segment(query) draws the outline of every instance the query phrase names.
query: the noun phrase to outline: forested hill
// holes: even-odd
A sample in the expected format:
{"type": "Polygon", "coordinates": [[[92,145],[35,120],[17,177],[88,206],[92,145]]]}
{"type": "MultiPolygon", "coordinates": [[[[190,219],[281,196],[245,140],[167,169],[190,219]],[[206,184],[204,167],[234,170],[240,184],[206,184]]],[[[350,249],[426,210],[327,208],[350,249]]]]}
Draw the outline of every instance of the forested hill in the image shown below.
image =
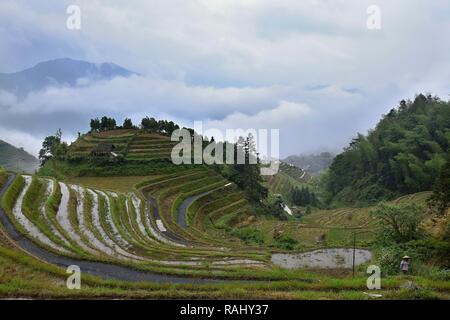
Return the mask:
{"type": "Polygon", "coordinates": [[[17,148],[1,140],[0,141],[0,166],[2,166],[9,170],[16,171],[23,171],[29,173],[33,173],[38,168],[39,164],[38,159],[34,157],[25,151],[21,148],[17,148]]]}
{"type": "Polygon", "coordinates": [[[414,101],[401,101],[399,106],[393,109],[381,119],[374,130],[370,130],[367,136],[359,134],[342,153],[336,156],[327,174],[324,178],[326,187],[330,196],[330,200],[336,203],[352,203],[363,202],[368,203],[383,199],[388,199],[399,195],[427,190],[431,190],[439,175],[441,169],[449,156],[450,134],[450,101],[446,102],[431,96],[425,96],[421,94],[416,97],[414,101]]]}

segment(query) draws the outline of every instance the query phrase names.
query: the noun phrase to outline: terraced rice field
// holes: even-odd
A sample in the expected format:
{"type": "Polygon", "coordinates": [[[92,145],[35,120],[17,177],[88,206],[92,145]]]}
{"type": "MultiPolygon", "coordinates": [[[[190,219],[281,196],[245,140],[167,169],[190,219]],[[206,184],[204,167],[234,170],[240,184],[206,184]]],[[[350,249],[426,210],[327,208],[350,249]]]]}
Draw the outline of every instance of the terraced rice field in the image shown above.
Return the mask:
{"type": "Polygon", "coordinates": [[[281,162],[280,165],[279,171],[283,173],[300,182],[307,182],[311,179],[311,175],[305,170],[303,169],[290,164],[289,163],[281,162]]]}
{"type": "MultiPolygon", "coordinates": [[[[309,178],[309,175],[304,171],[304,178],[300,179],[294,177],[283,171],[280,171],[278,174],[271,176],[266,177],[266,183],[269,190],[272,194],[276,194],[283,195],[285,201],[289,201],[288,196],[293,188],[297,187],[300,188],[305,185],[309,178]]],[[[297,168],[295,177],[298,177],[302,175],[297,172],[299,169],[301,172],[301,169],[297,168]]]]}
{"type": "Polygon", "coordinates": [[[135,134],[133,130],[116,130],[112,136],[110,132],[90,133],[82,136],[75,142],[70,146],[68,154],[69,159],[84,159],[89,158],[93,149],[99,145],[105,143],[110,143],[114,145],[115,149],[114,151],[119,154],[125,154],[128,146],[135,134]]]}
{"type": "MultiPolygon", "coordinates": [[[[55,297],[184,298],[224,298],[317,299],[325,298],[352,299],[366,299],[364,270],[362,276],[353,280],[332,278],[324,275],[297,270],[281,269],[271,263],[271,250],[263,246],[249,246],[223,230],[223,226],[244,226],[258,221],[251,207],[236,187],[213,172],[203,168],[170,174],[139,178],[135,188],[125,192],[115,190],[113,183],[107,188],[100,188],[96,185],[108,185],[103,181],[96,183],[91,179],[85,179],[89,184],[57,181],[50,178],[22,175],[10,176],[2,201],[4,209],[0,211],[0,296],[55,297]],[[58,268],[78,264],[84,273],[82,290],[77,292],[65,289],[66,270],[58,268]]],[[[396,278],[387,282],[381,293],[387,298],[395,297],[403,279],[396,278]]],[[[447,298],[449,289],[441,284],[418,279],[426,286],[434,289],[436,297],[447,298]]]]}
{"type": "Polygon", "coordinates": [[[169,159],[171,151],[176,142],[172,142],[168,136],[152,133],[148,133],[138,130],[114,130],[114,131],[94,133],[89,133],[82,136],[74,143],[69,147],[69,159],[86,159],[90,158],[93,150],[100,145],[107,143],[112,144],[114,148],[113,153],[124,156],[125,160],[130,161],[150,161],[158,159],[169,159]]]}
{"type": "Polygon", "coordinates": [[[128,146],[126,160],[135,160],[139,161],[153,159],[165,158],[169,158],[173,147],[177,143],[171,141],[169,137],[167,137],[155,134],[143,134],[134,136],[132,140],[128,146]]]}
{"type": "Polygon", "coordinates": [[[163,270],[166,265],[175,273],[192,274],[216,271],[219,275],[224,273],[227,268],[263,268],[268,265],[268,254],[257,248],[240,248],[238,240],[229,241],[224,233],[222,238],[214,238],[200,231],[198,219],[206,217],[201,211],[203,202],[211,206],[225,195],[227,200],[235,198],[237,202],[244,200],[235,187],[212,171],[202,170],[195,170],[182,174],[155,177],[142,182],[140,188],[127,193],[96,189],[57,181],[52,179],[18,175],[6,193],[6,198],[11,199],[6,208],[6,213],[13,226],[31,241],[47,251],[66,257],[126,265],[145,270],[163,270]],[[176,223],[188,212],[184,225],[176,223]],[[52,206],[54,199],[60,199],[56,206],[52,206]]]}

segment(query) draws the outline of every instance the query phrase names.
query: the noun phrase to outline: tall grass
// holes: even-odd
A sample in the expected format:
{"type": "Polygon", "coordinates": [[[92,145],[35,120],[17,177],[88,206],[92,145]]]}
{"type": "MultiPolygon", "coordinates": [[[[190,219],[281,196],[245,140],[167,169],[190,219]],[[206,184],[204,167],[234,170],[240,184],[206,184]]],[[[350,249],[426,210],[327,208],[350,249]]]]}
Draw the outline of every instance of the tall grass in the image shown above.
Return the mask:
{"type": "Polygon", "coordinates": [[[0,165],[0,188],[5,184],[8,178],[8,174],[6,170],[2,167],[0,165]]]}
{"type": "Polygon", "coordinates": [[[7,213],[12,214],[12,212],[14,205],[22,190],[24,188],[25,182],[24,178],[20,175],[17,175],[13,182],[2,198],[1,203],[3,208],[7,213]]]}

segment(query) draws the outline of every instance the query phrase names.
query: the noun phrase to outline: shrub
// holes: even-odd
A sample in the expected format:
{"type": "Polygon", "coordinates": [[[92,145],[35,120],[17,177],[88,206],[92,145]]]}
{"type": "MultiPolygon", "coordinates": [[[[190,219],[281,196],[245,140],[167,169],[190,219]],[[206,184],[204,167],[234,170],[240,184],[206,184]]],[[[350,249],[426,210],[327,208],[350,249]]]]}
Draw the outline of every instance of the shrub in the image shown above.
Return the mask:
{"type": "Polygon", "coordinates": [[[295,246],[296,246],[298,242],[290,236],[286,234],[284,234],[276,240],[273,246],[279,248],[287,250],[293,250],[295,246]]]}
{"type": "Polygon", "coordinates": [[[264,243],[264,237],[263,233],[259,230],[253,228],[247,227],[245,228],[237,228],[233,229],[231,233],[232,235],[240,238],[243,240],[247,243],[265,244],[264,243]]]}
{"type": "Polygon", "coordinates": [[[380,221],[381,228],[380,229],[380,236],[387,240],[397,242],[406,242],[411,240],[420,238],[419,227],[424,215],[424,208],[414,203],[400,204],[394,204],[380,203],[376,208],[371,210],[369,214],[380,221]]]}

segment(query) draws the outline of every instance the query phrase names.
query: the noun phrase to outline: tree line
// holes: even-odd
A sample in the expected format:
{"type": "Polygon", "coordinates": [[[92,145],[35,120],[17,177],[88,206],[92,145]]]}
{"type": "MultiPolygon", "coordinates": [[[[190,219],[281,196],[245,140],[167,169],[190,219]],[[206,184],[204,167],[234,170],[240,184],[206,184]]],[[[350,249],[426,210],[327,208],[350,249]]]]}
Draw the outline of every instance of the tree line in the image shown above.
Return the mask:
{"type": "MultiPolygon", "coordinates": [[[[223,176],[229,180],[235,183],[238,187],[244,191],[249,199],[256,202],[267,198],[268,190],[263,184],[263,180],[260,173],[261,165],[260,159],[256,149],[255,139],[251,133],[246,137],[239,137],[236,143],[232,144],[233,154],[234,159],[233,164],[224,163],[219,165],[215,164],[211,166],[223,176]],[[243,155],[243,164],[238,161],[239,155],[243,155]]],[[[204,146],[211,144],[219,144],[224,151],[224,158],[227,159],[227,147],[223,148],[223,142],[215,142],[213,137],[209,140],[205,137],[204,142],[204,146]]],[[[230,142],[225,142],[225,144],[230,144],[230,142]]]]}
{"type": "Polygon", "coordinates": [[[299,206],[309,206],[316,207],[320,204],[314,192],[310,191],[309,188],[305,187],[295,187],[291,190],[290,194],[291,202],[296,205],[299,206]]]}
{"type": "Polygon", "coordinates": [[[181,128],[172,121],[162,120],[157,120],[152,117],[146,117],[142,119],[139,126],[133,124],[132,120],[129,118],[125,118],[123,122],[122,126],[118,126],[116,120],[106,116],[99,118],[95,118],[90,120],[90,132],[99,132],[120,129],[143,129],[152,132],[159,133],[172,134],[175,130],[181,128]]]}

